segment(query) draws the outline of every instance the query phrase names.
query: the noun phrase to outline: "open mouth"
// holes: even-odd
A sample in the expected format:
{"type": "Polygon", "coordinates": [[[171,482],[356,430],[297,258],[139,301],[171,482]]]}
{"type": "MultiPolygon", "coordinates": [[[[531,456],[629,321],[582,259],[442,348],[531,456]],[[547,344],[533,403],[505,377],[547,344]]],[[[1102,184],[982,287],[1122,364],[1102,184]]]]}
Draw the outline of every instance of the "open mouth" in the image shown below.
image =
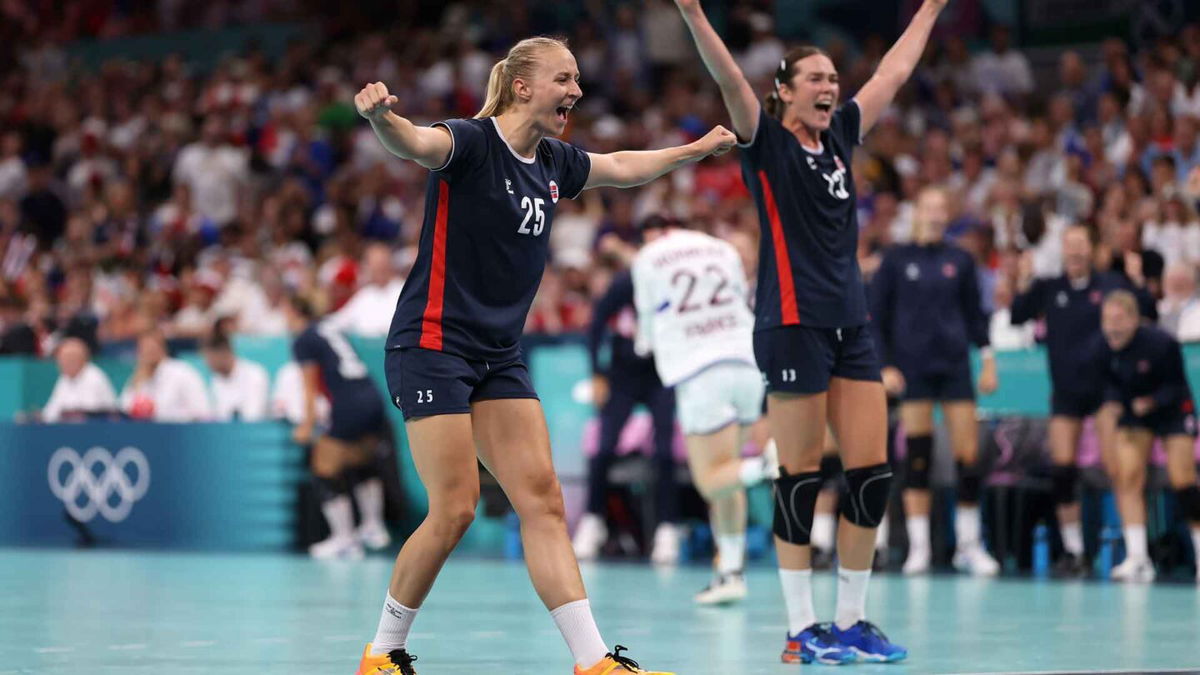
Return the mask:
{"type": "Polygon", "coordinates": [[[833,101],[819,101],[815,103],[815,108],[820,112],[827,113],[831,111],[833,107],[833,101]]]}
{"type": "Polygon", "coordinates": [[[562,122],[566,122],[569,114],[573,106],[561,106],[556,109],[556,115],[558,119],[562,122]]]}

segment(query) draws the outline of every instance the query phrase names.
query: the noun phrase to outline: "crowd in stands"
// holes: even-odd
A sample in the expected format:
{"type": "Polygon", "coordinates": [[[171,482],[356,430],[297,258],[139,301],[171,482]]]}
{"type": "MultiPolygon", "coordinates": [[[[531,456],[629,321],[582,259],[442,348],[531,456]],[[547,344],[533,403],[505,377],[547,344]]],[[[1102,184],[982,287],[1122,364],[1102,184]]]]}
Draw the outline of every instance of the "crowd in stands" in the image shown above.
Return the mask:
{"type": "MultiPolygon", "coordinates": [[[[353,109],[352,96],[366,81],[383,81],[400,100],[395,110],[419,123],[473,115],[479,110],[489,68],[522,28],[492,11],[455,3],[376,30],[292,42],[277,59],[252,46],[205,71],[175,55],[156,61],[73,62],[67,47],[73,39],[292,16],[299,10],[288,2],[219,3],[193,15],[181,3],[161,0],[144,10],[123,9],[124,3],[69,3],[108,12],[77,12],[53,22],[16,2],[0,11],[8,37],[0,86],[0,352],[50,356],[71,337],[93,349],[158,331],[167,337],[206,338],[219,320],[229,334],[284,335],[283,305],[289,292],[312,297],[351,333],[385,335],[392,306],[415,255],[427,171],[389,155],[353,109]]],[[[1097,266],[1143,278],[1160,302],[1161,323],[1184,340],[1200,340],[1200,216],[1200,26],[1191,25],[1137,48],[1115,38],[1085,51],[1063,50],[1046,87],[1003,25],[973,46],[960,35],[938,35],[911,83],[856,153],[862,270],[870,276],[886,246],[909,239],[915,194],[930,183],[951,187],[956,217],[947,235],[976,256],[997,348],[1027,348],[1037,339],[1037,328],[1008,326],[1007,311],[1017,276],[1061,274],[1061,233],[1072,222],[1090,225],[1097,243],[1097,266]]],[[[718,95],[703,71],[672,1],[588,5],[583,15],[562,27],[580,64],[583,95],[565,137],[590,151],[662,147],[696,138],[724,118],[718,95]]],[[[735,152],[674,173],[637,191],[588,191],[579,201],[561,203],[551,237],[552,259],[529,319],[529,331],[553,334],[585,330],[592,304],[636,240],[639,220],[665,213],[738,243],[752,273],[759,228],[735,152]]],[[[728,14],[737,59],[763,93],[787,45],[774,34],[771,15],[741,2],[728,14]]],[[[825,45],[840,68],[843,98],[848,98],[874,69],[886,41],[868,39],[860,48],[841,41],[825,45]]]]}

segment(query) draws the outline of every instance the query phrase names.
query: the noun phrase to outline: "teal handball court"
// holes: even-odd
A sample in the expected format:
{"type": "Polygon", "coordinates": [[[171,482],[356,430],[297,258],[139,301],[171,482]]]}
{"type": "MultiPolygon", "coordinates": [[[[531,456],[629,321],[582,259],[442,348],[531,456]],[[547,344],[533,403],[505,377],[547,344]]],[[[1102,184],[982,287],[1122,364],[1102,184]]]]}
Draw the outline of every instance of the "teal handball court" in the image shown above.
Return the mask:
{"type": "MultiPolygon", "coordinates": [[[[85,551],[0,550],[0,674],[93,675],[352,675],[364,644],[372,637],[392,564],[388,555],[357,562],[319,563],[300,556],[85,551]]],[[[872,584],[868,614],[913,654],[906,663],[890,666],[845,666],[846,674],[1200,671],[1200,590],[1194,584],[1125,586],[1102,582],[1056,582],[1016,579],[992,580],[936,575],[922,579],[880,574],[872,584]]],[[[706,583],[708,571],[698,566],[661,571],[641,564],[602,564],[583,568],[604,639],[625,644],[643,665],[689,675],[777,675],[831,668],[824,666],[786,666],[777,662],[786,626],[775,570],[762,564],[750,570],[751,595],[744,605],[722,609],[697,609],[690,595],[706,583]]],[[[552,621],[537,601],[522,564],[454,556],[414,625],[410,646],[421,675],[570,674],[571,659],[552,621]]],[[[831,572],[817,572],[817,611],[832,612],[835,581],[831,572]]]]}

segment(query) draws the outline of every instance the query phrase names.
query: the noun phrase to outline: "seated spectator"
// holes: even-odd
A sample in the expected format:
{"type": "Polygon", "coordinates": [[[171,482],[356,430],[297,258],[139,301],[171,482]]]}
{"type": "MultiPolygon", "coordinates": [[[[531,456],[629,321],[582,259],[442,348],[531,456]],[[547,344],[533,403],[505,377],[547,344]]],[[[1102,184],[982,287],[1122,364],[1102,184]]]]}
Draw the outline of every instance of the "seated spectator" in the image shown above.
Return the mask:
{"type": "Polygon", "coordinates": [[[265,369],[258,363],[237,357],[227,336],[223,333],[214,331],[213,335],[204,341],[203,350],[205,361],[212,373],[210,391],[213,408],[213,419],[217,421],[230,421],[234,420],[252,422],[267,419],[268,403],[269,377],[265,369]]]}
{"type": "Polygon", "coordinates": [[[137,343],[137,360],[134,373],[126,384],[120,398],[120,408],[132,418],[160,422],[192,422],[208,420],[212,415],[203,378],[190,364],[169,357],[165,338],[161,331],[152,329],[141,333],[137,343]]]}
{"type": "MultiPolygon", "coordinates": [[[[276,372],[275,381],[270,397],[270,414],[273,419],[283,420],[297,426],[305,420],[305,394],[302,369],[294,360],[287,363],[276,372]]],[[[316,403],[316,414],[318,426],[324,427],[328,425],[330,412],[330,404],[327,397],[318,392],[316,403]]]]}
{"type": "Polygon", "coordinates": [[[331,322],[347,334],[365,337],[385,337],[388,333],[392,318],[404,281],[396,271],[390,247],[379,242],[368,246],[363,255],[362,266],[365,278],[362,284],[342,307],[327,317],[326,321],[331,322]]]}
{"type": "Polygon", "coordinates": [[[43,421],[53,423],[90,414],[117,410],[117,398],[113,387],[106,374],[90,360],[90,352],[86,343],[79,338],[71,337],[62,341],[58,348],[56,358],[60,375],[42,412],[43,421]]]}
{"type": "Polygon", "coordinates": [[[1035,326],[1031,323],[1013,325],[1011,319],[1011,306],[1013,298],[1013,291],[1011,282],[1007,276],[999,275],[996,281],[993,298],[994,308],[990,318],[989,337],[992,347],[998,351],[1008,351],[1033,348],[1035,342],[1035,326]]]}
{"type": "Polygon", "coordinates": [[[36,355],[38,351],[38,339],[35,331],[25,317],[27,303],[17,296],[0,296],[0,355],[36,355]]]}

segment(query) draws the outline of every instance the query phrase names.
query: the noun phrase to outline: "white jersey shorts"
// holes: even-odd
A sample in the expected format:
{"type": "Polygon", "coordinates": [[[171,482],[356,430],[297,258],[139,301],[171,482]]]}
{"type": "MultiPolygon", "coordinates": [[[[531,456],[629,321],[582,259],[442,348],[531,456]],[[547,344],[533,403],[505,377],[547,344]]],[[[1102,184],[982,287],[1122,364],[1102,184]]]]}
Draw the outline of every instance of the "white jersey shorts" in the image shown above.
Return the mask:
{"type": "Polygon", "coordinates": [[[761,375],[755,365],[743,362],[722,362],[713,365],[676,385],[676,397],[677,419],[684,433],[690,435],[705,435],[713,433],[733,423],[748,425],[754,423],[761,417],[765,388],[761,375]]]}

